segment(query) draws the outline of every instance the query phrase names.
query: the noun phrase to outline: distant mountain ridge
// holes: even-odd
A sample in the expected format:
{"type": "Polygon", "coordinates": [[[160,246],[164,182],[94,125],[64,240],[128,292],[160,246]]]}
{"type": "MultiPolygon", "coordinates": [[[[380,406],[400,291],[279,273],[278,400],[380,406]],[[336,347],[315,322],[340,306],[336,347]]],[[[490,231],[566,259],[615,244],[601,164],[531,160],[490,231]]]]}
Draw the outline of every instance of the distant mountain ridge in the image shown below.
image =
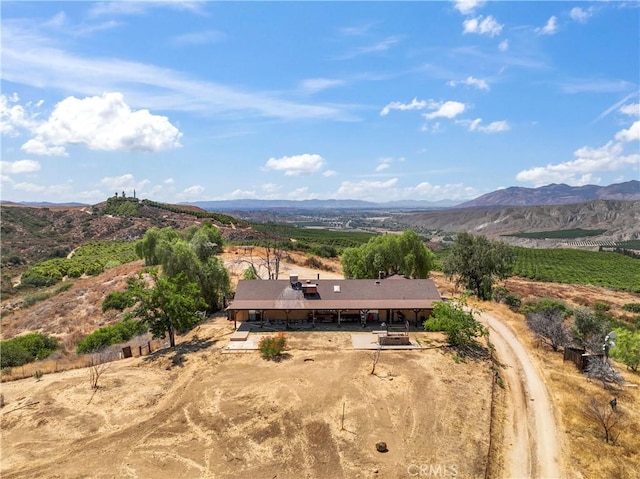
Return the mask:
{"type": "Polygon", "coordinates": [[[467,208],[501,206],[532,206],[555,205],[583,203],[596,200],[612,200],[635,201],[640,200],[640,181],[636,180],[606,186],[588,185],[575,187],[564,184],[551,184],[537,188],[511,187],[495,191],[481,196],[473,200],[457,205],[456,208],[467,208]]]}
{"type": "Polygon", "coordinates": [[[379,203],[361,200],[342,199],[317,200],[279,200],[249,199],[238,199],[236,200],[204,201],[188,202],[182,203],[201,208],[208,211],[258,210],[269,209],[435,209],[456,206],[456,202],[449,200],[433,202],[424,200],[401,200],[379,203]]]}

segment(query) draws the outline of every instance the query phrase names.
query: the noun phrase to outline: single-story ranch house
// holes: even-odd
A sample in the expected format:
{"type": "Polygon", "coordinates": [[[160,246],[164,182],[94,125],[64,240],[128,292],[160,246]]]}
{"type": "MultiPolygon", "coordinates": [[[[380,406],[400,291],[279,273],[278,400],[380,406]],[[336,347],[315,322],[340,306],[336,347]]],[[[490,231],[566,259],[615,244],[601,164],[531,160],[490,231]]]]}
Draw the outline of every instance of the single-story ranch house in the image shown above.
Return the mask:
{"type": "Polygon", "coordinates": [[[377,280],[371,279],[323,279],[299,281],[297,275],[292,275],[288,280],[239,280],[234,300],[227,307],[228,320],[239,321],[289,321],[328,322],[334,322],[339,325],[345,322],[360,322],[364,326],[371,322],[408,323],[417,326],[431,314],[434,303],[442,299],[432,279],[409,279],[396,275],[377,280]]]}

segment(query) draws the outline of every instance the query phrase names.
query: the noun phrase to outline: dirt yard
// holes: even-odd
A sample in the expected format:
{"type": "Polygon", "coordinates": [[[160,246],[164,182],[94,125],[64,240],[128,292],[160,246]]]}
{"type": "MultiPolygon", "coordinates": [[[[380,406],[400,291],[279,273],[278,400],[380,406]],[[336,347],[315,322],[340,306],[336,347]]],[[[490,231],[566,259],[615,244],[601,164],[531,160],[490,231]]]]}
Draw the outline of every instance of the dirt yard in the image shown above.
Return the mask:
{"type": "Polygon", "coordinates": [[[437,335],[431,335],[432,347],[416,351],[383,351],[372,376],[373,352],[349,350],[350,336],[347,332],[289,333],[291,348],[281,362],[264,361],[257,353],[223,353],[232,325],[221,317],[202,325],[185,338],[176,351],[160,351],[150,356],[117,361],[102,373],[95,396],[90,386],[87,368],[48,375],[38,382],[33,378],[2,384],[5,404],[0,413],[2,424],[2,477],[74,478],[79,477],[185,478],[196,477],[244,478],[406,478],[422,468],[435,468],[460,477],[484,477],[488,454],[492,375],[487,362],[457,363],[443,351],[437,335]],[[376,442],[386,441],[388,453],[377,452],[376,442]]]}

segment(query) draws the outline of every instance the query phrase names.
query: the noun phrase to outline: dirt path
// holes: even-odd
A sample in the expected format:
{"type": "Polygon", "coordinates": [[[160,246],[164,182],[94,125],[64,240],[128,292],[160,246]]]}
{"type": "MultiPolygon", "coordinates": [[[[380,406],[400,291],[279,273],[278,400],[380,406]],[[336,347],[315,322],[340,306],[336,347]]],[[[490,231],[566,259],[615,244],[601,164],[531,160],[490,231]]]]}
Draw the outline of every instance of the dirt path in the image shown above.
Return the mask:
{"type": "Polygon", "coordinates": [[[499,359],[504,366],[501,374],[506,381],[508,398],[506,407],[504,441],[506,446],[504,476],[512,478],[558,478],[563,476],[559,459],[560,451],[552,405],[543,379],[530,359],[524,346],[507,326],[496,317],[483,312],[480,317],[489,328],[491,341],[494,345],[499,359]]]}

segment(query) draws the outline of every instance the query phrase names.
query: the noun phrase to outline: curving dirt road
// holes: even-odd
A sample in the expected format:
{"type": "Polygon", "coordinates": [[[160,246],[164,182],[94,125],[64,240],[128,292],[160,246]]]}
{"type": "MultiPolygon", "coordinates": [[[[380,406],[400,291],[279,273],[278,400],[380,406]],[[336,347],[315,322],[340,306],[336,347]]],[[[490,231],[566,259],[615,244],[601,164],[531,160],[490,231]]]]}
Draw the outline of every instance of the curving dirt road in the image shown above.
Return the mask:
{"type": "Polygon", "coordinates": [[[505,368],[500,372],[506,383],[508,396],[506,410],[504,438],[505,448],[505,459],[504,476],[511,478],[563,478],[560,461],[560,449],[552,405],[543,379],[530,359],[524,346],[507,326],[496,317],[482,312],[479,317],[489,328],[491,341],[494,345],[498,358],[505,368]]]}

